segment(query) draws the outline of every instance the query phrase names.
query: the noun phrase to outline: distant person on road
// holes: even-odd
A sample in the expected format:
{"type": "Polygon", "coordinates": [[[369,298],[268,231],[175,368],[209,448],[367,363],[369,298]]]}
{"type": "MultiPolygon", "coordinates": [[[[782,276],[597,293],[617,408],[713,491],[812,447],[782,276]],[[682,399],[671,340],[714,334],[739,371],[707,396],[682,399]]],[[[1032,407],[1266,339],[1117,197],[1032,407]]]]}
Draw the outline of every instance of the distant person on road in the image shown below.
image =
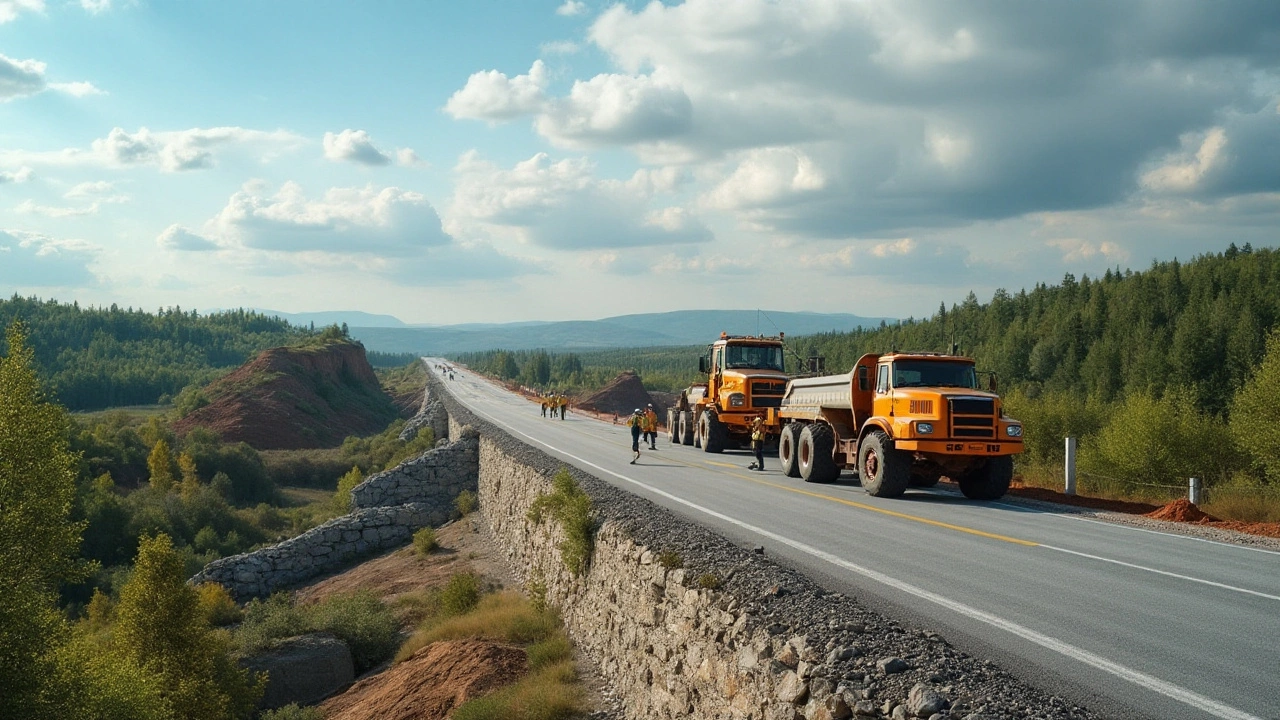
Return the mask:
{"type": "Polygon", "coordinates": [[[764,420],[763,416],[757,416],[751,422],[751,448],[755,455],[756,461],[747,467],[749,469],[763,471],[763,449],[765,433],[763,428],[764,420]]]}
{"type": "Polygon", "coordinates": [[[558,398],[558,405],[560,409],[560,419],[564,419],[567,414],[568,398],[564,394],[560,394],[558,398]]]}
{"type": "Polygon", "coordinates": [[[651,450],[656,450],[656,444],[658,423],[657,416],[652,404],[653,403],[649,403],[645,410],[647,436],[651,450]]]}
{"type": "Polygon", "coordinates": [[[541,410],[541,414],[543,418],[547,417],[548,413],[548,398],[544,395],[540,396],[541,410]]]}
{"type": "Polygon", "coordinates": [[[632,449],[634,456],[630,463],[634,465],[640,456],[640,437],[646,422],[643,412],[637,407],[628,420],[627,425],[630,429],[632,440],[632,449]]]}

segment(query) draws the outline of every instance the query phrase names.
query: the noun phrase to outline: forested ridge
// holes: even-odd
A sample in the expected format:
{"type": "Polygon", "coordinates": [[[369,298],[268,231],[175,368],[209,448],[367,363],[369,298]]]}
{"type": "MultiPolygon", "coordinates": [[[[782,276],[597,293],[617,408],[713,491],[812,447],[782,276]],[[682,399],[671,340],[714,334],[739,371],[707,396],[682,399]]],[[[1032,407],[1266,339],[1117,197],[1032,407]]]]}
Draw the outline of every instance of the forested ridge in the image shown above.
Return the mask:
{"type": "MultiPolygon", "coordinates": [[[[23,320],[32,330],[30,341],[46,387],[70,411],[156,403],[177,395],[187,384],[207,382],[223,370],[236,367],[263,349],[283,345],[309,334],[309,330],[291,327],[286,321],[242,309],[203,315],[175,307],[152,312],[132,308],[84,306],[16,296],[0,302],[0,327],[7,327],[15,320],[23,320]]],[[[0,342],[0,355],[7,350],[0,342]]]]}

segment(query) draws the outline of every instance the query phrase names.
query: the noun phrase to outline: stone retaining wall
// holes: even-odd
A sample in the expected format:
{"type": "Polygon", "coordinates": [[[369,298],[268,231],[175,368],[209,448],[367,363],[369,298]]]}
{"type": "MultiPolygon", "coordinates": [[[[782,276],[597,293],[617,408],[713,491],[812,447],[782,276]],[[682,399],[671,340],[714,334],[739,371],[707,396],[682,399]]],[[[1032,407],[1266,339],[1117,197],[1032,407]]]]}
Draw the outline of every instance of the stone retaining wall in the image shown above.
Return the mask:
{"type": "Polygon", "coordinates": [[[478,432],[469,428],[454,434],[457,440],[404,462],[392,469],[372,475],[351,491],[353,508],[383,507],[412,503],[425,503],[434,507],[451,507],[458,494],[464,490],[475,491],[478,471],[478,432]]]}
{"type": "Polygon", "coordinates": [[[548,600],[559,609],[575,642],[598,662],[629,718],[658,719],[692,717],[767,720],[841,720],[845,718],[909,718],[989,720],[996,718],[1086,719],[1099,716],[1029,686],[996,667],[955,650],[936,633],[908,629],[770,560],[761,552],[739,546],[652,503],[576,469],[520,441],[457,403],[433,374],[427,380],[448,411],[451,428],[463,423],[479,428],[479,507],[515,574],[527,583],[545,587],[548,600]],[[598,526],[588,567],[580,577],[570,574],[559,557],[560,528],[552,521],[530,522],[527,510],[539,494],[551,491],[551,477],[564,468],[590,497],[598,526]]]}

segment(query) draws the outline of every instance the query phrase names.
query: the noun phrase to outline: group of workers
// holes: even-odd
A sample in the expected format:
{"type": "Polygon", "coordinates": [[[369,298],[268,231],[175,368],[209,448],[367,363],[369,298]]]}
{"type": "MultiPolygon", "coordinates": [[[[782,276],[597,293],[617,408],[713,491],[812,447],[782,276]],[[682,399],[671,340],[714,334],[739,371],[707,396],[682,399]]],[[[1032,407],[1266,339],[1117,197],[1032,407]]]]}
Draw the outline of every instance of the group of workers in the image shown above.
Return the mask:
{"type": "Polygon", "coordinates": [[[640,456],[640,449],[642,441],[647,444],[649,450],[657,450],[656,445],[658,421],[656,412],[651,402],[643,411],[637,407],[627,421],[632,437],[632,448],[634,455],[630,463],[634,465],[640,456]]]}
{"type": "Polygon", "coordinates": [[[442,377],[446,377],[451,380],[455,380],[454,373],[454,369],[448,365],[438,364],[434,367],[442,373],[442,377]]]}
{"type": "Polygon", "coordinates": [[[548,393],[540,396],[541,409],[543,417],[547,417],[549,412],[552,419],[558,417],[563,420],[567,413],[568,403],[568,399],[563,393],[548,393]]]}

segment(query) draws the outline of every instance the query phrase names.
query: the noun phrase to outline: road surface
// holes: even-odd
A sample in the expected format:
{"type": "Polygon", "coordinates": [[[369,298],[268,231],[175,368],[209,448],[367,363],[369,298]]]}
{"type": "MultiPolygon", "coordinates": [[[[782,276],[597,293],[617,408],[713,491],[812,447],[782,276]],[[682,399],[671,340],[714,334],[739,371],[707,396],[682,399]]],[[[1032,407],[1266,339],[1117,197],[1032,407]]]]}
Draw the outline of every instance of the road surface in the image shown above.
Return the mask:
{"type": "Polygon", "coordinates": [[[707,453],[660,439],[658,451],[646,451],[633,467],[628,429],[569,412],[566,420],[541,418],[540,407],[464,369],[445,385],[468,409],[550,454],[744,544],[763,544],[770,555],[802,570],[829,589],[845,593],[890,616],[940,632],[961,649],[993,660],[1018,677],[1112,717],[1246,720],[1280,718],[1280,553],[1134,528],[1001,502],[973,502],[944,487],[910,491],[902,499],[871,498],[847,473],[832,485],[812,485],[782,475],[775,457],[766,457],[766,473],[748,471],[748,452],[707,453]]]}

